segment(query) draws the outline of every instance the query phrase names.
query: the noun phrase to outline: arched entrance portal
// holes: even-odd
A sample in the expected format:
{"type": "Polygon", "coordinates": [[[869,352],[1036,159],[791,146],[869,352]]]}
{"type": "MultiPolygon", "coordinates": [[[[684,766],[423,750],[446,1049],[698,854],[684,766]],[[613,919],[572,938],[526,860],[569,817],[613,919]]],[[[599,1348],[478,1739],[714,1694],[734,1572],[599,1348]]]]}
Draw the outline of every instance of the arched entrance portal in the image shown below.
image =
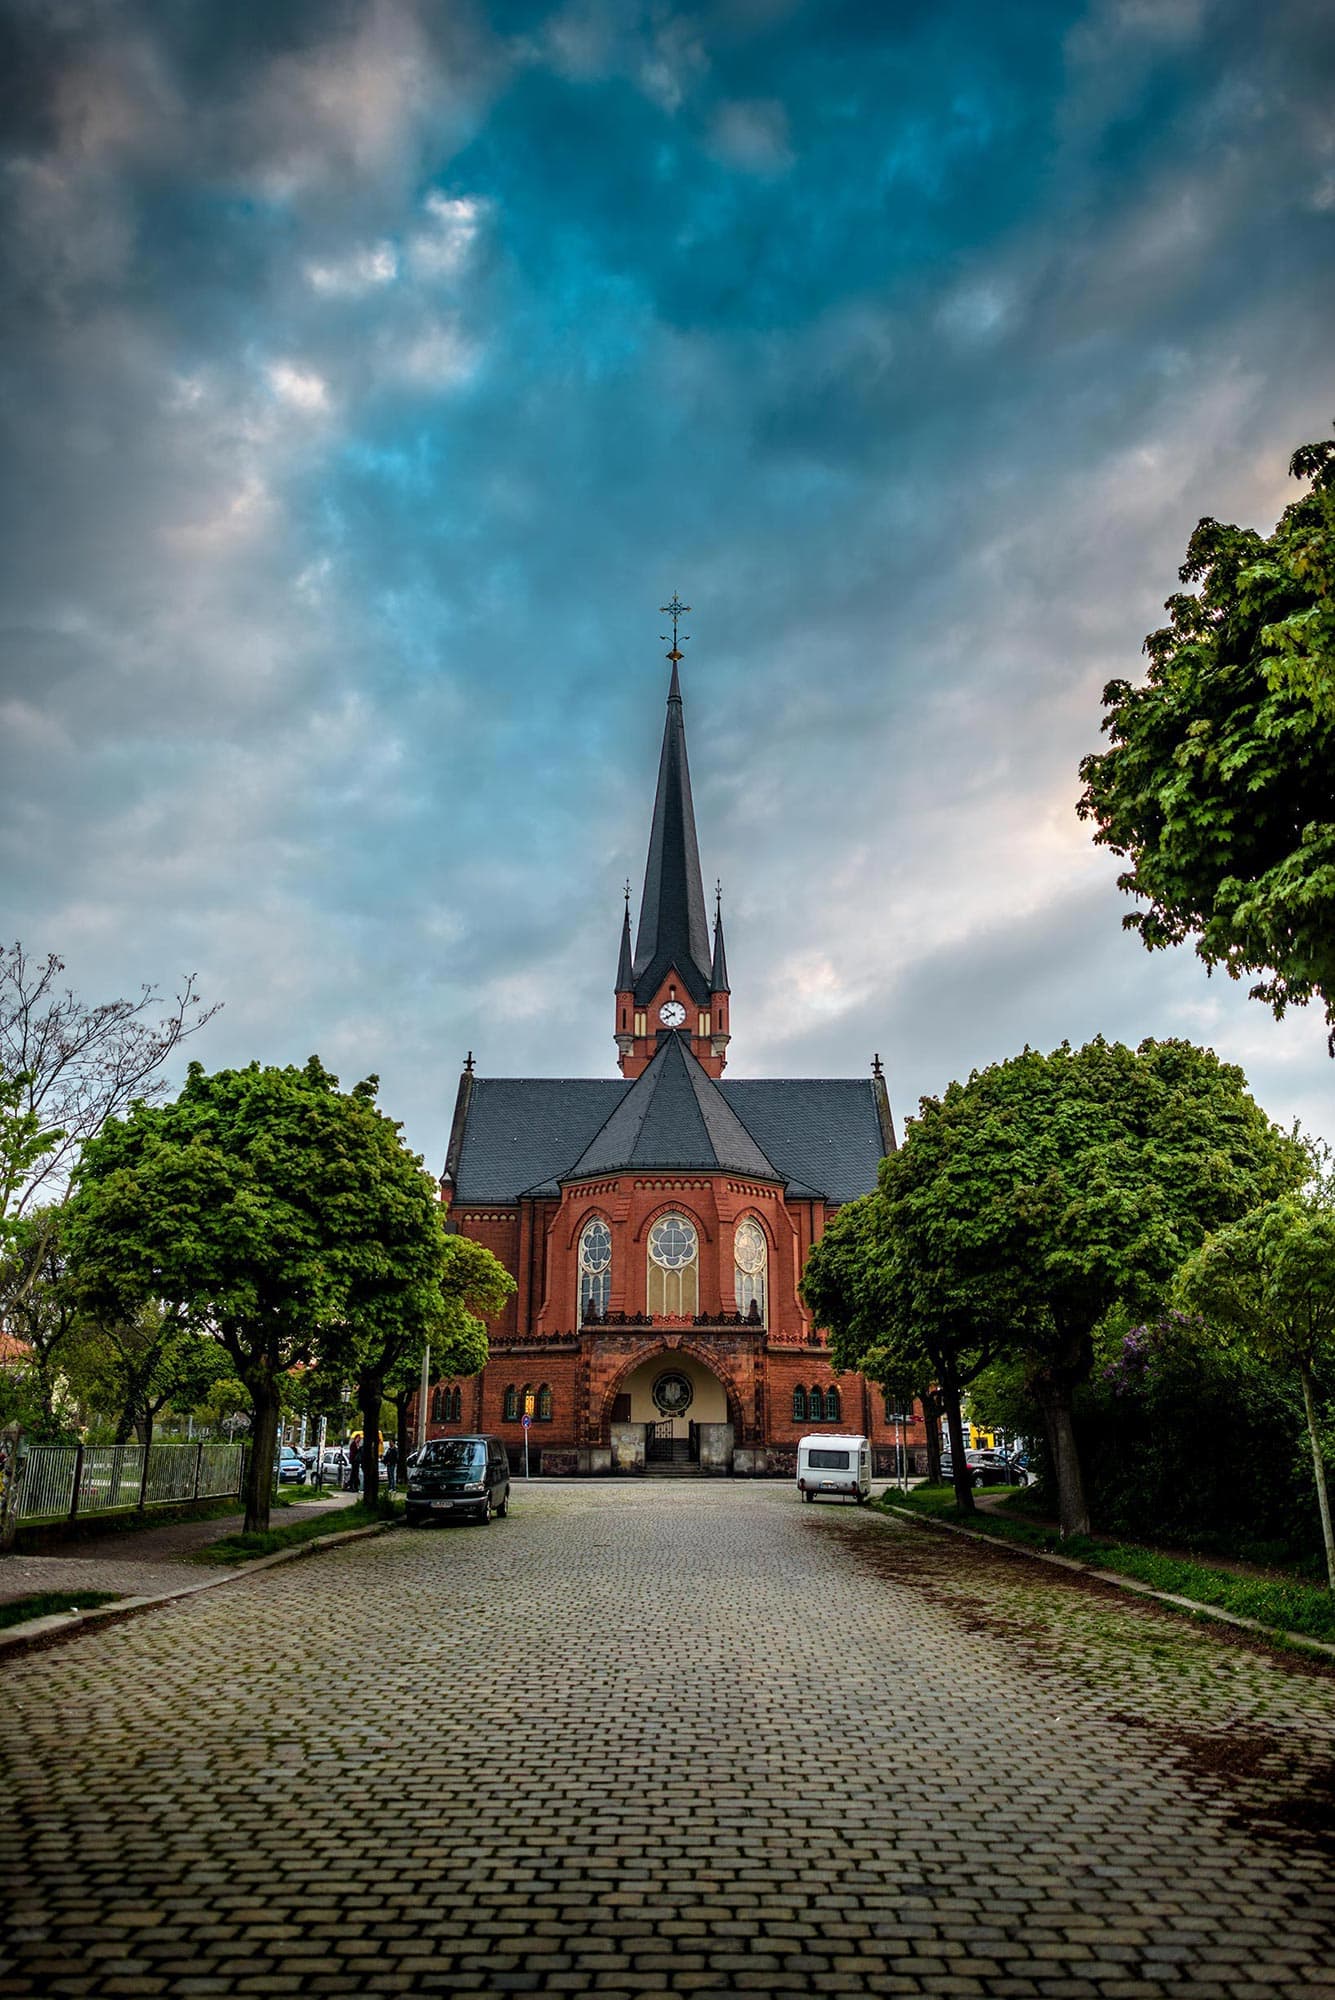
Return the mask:
{"type": "Polygon", "coordinates": [[[613,1455],[623,1461],[633,1454],[651,1474],[697,1469],[707,1472],[730,1472],[735,1432],[727,1392],[721,1379],[693,1352],[667,1348],[641,1360],[620,1381],[613,1405],[612,1424],[613,1455]]]}

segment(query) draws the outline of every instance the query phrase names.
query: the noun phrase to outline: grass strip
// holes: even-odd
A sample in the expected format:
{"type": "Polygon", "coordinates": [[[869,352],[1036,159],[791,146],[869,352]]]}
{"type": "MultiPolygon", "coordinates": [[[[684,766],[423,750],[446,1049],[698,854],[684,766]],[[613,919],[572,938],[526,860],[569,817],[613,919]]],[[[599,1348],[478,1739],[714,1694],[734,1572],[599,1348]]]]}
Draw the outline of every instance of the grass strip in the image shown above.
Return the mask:
{"type": "Polygon", "coordinates": [[[150,1528],[235,1515],[245,1504],[238,1495],[229,1495],[200,1500],[113,1511],[82,1516],[71,1522],[66,1518],[20,1523],[15,1537],[14,1552],[20,1554],[39,1554],[75,1543],[101,1540],[121,1534],[134,1534],[150,1528]]]}
{"type": "Polygon", "coordinates": [[[76,1590],[59,1592],[38,1592],[0,1605],[0,1629],[10,1628],[39,1618],[75,1610],[86,1610],[119,1600],[122,1593],[76,1590]]]}
{"type": "Polygon", "coordinates": [[[959,1511],[952,1487],[941,1486],[887,1493],[882,1504],[965,1526],[987,1536],[1048,1553],[1057,1553],[1087,1565],[1130,1577],[1152,1588],[1249,1618],[1266,1627],[1335,1642],[1335,1596],[1325,1588],[1295,1579],[1242,1576],[1146,1546],[1075,1535],[1063,1539],[1053,1527],[988,1508],[969,1514],[959,1511]]]}
{"type": "Polygon", "coordinates": [[[341,1533],[402,1519],[402,1503],[385,1500],[372,1510],[360,1502],[350,1507],[270,1528],[262,1533],[239,1533],[223,1537],[195,1553],[193,1560],[207,1564],[231,1566],[308,1543],[325,1535],[341,1533]]]}

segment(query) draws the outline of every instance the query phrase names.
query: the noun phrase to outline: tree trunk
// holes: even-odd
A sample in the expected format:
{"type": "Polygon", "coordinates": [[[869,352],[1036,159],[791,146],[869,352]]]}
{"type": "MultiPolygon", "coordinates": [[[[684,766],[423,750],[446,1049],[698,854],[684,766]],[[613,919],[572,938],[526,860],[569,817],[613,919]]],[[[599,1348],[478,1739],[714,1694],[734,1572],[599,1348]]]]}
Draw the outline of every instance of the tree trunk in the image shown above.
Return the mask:
{"type": "Polygon", "coordinates": [[[927,1478],[930,1484],[939,1484],[941,1476],[940,1419],[943,1412],[940,1394],[935,1390],[924,1391],[921,1400],[926,1438],[927,1478]]]}
{"type": "Polygon", "coordinates": [[[1075,1438],[1072,1405],[1072,1390],[1069,1383],[1049,1378],[1035,1387],[1057,1483],[1059,1527],[1062,1536],[1090,1533],[1090,1521],[1075,1438]]]}
{"type": "Polygon", "coordinates": [[[280,1410],[279,1390],[273,1376],[267,1371],[246,1383],[252,1397],[252,1426],[251,1449],[246,1467],[244,1528],[246,1533],[262,1533],[268,1531],[280,1410]]]}
{"type": "Polygon", "coordinates": [[[1332,1528],[1332,1517],[1326,1469],[1321,1447],[1320,1436],[1311,1372],[1306,1363],[1299,1363],[1309,1436],[1313,1457],[1314,1475],[1326,1558],[1329,1588],[1335,1592],[1335,1533],[1332,1528]]]}
{"type": "Polygon", "coordinates": [[[358,1384],[358,1395],[363,1428],[361,1462],[364,1505],[373,1511],[378,1504],[379,1482],[379,1421],[384,1392],[382,1375],[360,1377],[358,1384]]]}
{"type": "Polygon", "coordinates": [[[976,1511],[973,1492],[972,1479],[966,1456],[959,1391],[952,1378],[942,1381],[940,1392],[946,1418],[952,1457],[952,1477],[958,1509],[965,1514],[972,1514],[976,1511]]]}

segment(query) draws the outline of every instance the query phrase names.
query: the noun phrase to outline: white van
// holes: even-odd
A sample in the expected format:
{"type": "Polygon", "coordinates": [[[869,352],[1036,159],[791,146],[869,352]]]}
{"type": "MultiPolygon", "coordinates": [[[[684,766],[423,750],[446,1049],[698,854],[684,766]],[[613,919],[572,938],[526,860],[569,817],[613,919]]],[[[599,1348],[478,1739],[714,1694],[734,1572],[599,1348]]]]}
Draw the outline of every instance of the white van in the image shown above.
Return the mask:
{"type": "Polygon", "coordinates": [[[819,1496],[840,1495],[853,1498],[860,1506],[871,1496],[871,1446],[866,1436],[822,1433],[805,1436],[799,1440],[797,1451],[797,1487],[802,1500],[809,1503],[819,1496]]]}

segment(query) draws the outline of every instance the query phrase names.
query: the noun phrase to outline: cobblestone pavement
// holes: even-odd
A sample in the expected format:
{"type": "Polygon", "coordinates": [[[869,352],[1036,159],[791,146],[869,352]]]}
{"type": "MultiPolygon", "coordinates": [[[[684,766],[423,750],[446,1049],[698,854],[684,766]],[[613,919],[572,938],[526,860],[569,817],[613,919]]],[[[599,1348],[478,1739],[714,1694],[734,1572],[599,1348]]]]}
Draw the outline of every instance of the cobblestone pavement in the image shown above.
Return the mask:
{"type": "MultiPolygon", "coordinates": [[[[73,1591],[112,1592],[125,1596],[158,1594],[182,1588],[182,1584],[233,1573],[223,1568],[205,1572],[187,1563],[198,1550],[241,1529],[245,1520],[244,1511],[203,1521],[179,1521],[78,1541],[38,1554],[11,1554],[0,1560],[0,1604],[39,1592],[73,1591]]],[[[274,1510],[274,1526],[306,1518],[305,1505],[330,1514],[355,1503],[356,1494],[331,1494],[327,1500],[303,1503],[301,1512],[274,1510]]]]}
{"type": "Polygon", "coordinates": [[[13,1905],[0,1995],[506,1993],[859,1995],[902,1994],[1243,2000],[1335,1988],[1335,1683],[1325,1670],[1003,1553],[847,1508],[800,1508],[788,1488],[684,1482],[532,1489],[503,1521],[364,1541],[170,1606],[5,1668],[0,1737],[10,1764],[0,1822],[0,1879],[13,1905]]]}

